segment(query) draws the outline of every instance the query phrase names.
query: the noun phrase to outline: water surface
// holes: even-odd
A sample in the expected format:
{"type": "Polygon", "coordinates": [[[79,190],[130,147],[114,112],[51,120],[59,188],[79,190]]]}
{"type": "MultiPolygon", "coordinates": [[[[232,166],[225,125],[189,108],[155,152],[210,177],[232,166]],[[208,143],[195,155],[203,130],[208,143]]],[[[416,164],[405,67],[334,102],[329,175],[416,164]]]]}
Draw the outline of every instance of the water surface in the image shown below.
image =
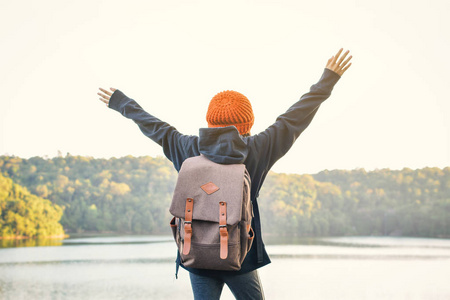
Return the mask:
{"type": "MultiPolygon", "coordinates": [[[[432,239],[362,237],[343,237],[341,238],[305,239],[292,240],[267,238],[267,249],[273,263],[259,270],[267,299],[450,299],[450,240],[432,239]]],[[[50,246],[0,248],[0,299],[165,299],[182,298],[193,299],[187,273],[180,269],[179,280],[174,279],[176,248],[171,236],[111,236],[107,237],[73,237],[50,246]]],[[[222,299],[234,299],[226,287],[222,299]]]]}

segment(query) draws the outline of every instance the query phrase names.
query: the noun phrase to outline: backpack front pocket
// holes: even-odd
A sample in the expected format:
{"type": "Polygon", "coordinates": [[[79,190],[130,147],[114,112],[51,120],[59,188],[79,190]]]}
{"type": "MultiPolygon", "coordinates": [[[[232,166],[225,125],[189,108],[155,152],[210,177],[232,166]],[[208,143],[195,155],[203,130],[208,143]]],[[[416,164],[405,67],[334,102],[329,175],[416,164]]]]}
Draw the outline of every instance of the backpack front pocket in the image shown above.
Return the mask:
{"type": "MultiPolygon", "coordinates": [[[[183,255],[180,251],[181,255],[181,260],[184,266],[189,267],[203,269],[209,269],[231,271],[236,271],[241,269],[240,245],[236,243],[233,244],[229,243],[228,246],[228,255],[226,259],[220,259],[220,243],[212,244],[205,244],[192,242],[190,252],[188,255],[183,255]]],[[[180,250],[184,246],[182,241],[180,250]]]]}

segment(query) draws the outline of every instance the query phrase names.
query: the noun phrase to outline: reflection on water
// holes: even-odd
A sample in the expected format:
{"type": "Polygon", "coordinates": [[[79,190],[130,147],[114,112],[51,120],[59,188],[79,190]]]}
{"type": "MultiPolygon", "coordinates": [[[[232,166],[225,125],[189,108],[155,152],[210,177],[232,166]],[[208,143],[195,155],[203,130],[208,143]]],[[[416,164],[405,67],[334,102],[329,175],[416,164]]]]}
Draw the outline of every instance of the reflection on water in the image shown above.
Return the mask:
{"type": "MultiPolygon", "coordinates": [[[[267,250],[273,263],[259,270],[267,299],[450,299],[450,286],[447,279],[450,275],[450,240],[434,239],[355,237],[312,239],[291,239],[266,237],[267,250]]],[[[151,299],[192,298],[187,272],[180,270],[180,280],[174,280],[176,248],[171,236],[94,236],[88,237],[74,236],[63,241],[47,240],[41,244],[37,241],[28,240],[19,245],[14,241],[7,241],[0,250],[0,299],[151,299]],[[28,247],[36,245],[43,247],[28,247]]],[[[222,299],[233,299],[229,291],[225,290],[222,299]]]]}
{"type": "Polygon", "coordinates": [[[272,257],[285,258],[331,258],[350,259],[354,258],[363,259],[430,259],[450,259],[450,240],[438,239],[412,238],[374,237],[343,237],[341,238],[333,238],[311,239],[302,244],[282,244],[268,245],[267,248],[272,257]]]}
{"type": "Polygon", "coordinates": [[[53,239],[49,238],[37,239],[8,239],[0,240],[0,248],[36,247],[47,246],[77,245],[81,245],[85,244],[89,245],[96,244],[134,244],[171,241],[173,238],[169,236],[128,236],[86,235],[74,235],[67,239],[53,239]]]}
{"type": "Polygon", "coordinates": [[[46,246],[60,246],[63,244],[63,240],[59,239],[4,239],[0,240],[0,248],[22,247],[27,247],[46,246]]]}

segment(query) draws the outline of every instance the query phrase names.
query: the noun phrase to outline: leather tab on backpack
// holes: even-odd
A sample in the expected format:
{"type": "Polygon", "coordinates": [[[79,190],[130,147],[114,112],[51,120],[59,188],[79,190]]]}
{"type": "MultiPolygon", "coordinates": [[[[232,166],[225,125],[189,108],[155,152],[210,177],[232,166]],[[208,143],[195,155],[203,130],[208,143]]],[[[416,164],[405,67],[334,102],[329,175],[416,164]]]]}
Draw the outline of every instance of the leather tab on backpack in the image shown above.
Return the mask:
{"type": "Polygon", "coordinates": [[[228,255],[228,242],[227,221],[227,203],[222,201],[218,203],[220,207],[219,212],[220,213],[219,220],[220,242],[220,258],[222,259],[226,259],[228,255]]]}
{"type": "Polygon", "coordinates": [[[185,255],[189,254],[191,245],[192,229],[192,224],[191,226],[192,221],[193,209],[193,199],[191,198],[187,198],[186,202],[185,215],[185,220],[184,229],[185,233],[183,251],[183,255],[185,255]]]}
{"type": "Polygon", "coordinates": [[[212,182],[209,182],[209,183],[202,185],[201,188],[204,191],[209,195],[219,190],[220,188],[212,182]]]}

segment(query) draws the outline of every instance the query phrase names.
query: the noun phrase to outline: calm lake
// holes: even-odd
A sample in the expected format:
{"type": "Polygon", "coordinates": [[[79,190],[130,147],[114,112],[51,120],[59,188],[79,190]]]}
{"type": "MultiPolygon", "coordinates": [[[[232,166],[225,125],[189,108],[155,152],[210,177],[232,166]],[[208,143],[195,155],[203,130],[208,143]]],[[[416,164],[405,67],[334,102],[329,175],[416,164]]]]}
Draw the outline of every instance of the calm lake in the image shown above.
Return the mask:
{"type": "MultiPolygon", "coordinates": [[[[260,269],[260,276],[263,283],[266,299],[411,299],[450,299],[450,240],[434,239],[372,237],[344,237],[338,238],[284,240],[266,239],[267,248],[273,263],[260,269]]],[[[6,243],[0,250],[0,299],[188,299],[192,299],[188,273],[180,268],[179,280],[174,279],[176,248],[170,236],[117,236],[113,237],[73,237],[49,246],[29,247],[9,247],[6,243]]],[[[225,288],[221,299],[234,299],[229,290],[225,288]]]]}

